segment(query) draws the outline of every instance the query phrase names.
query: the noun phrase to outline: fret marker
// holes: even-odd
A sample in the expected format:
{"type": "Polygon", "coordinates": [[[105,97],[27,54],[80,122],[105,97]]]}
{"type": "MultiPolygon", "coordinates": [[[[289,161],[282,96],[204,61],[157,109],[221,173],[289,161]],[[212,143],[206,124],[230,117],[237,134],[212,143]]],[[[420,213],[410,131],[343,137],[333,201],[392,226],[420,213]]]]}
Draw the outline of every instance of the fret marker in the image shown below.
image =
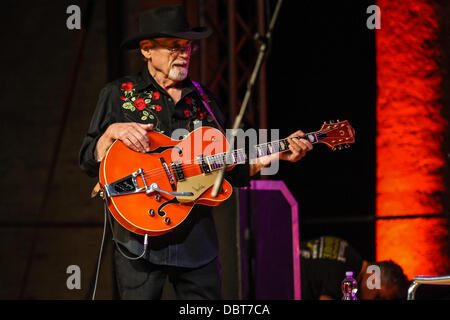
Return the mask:
{"type": "Polygon", "coordinates": [[[309,142],[313,143],[311,142],[314,142],[315,139],[314,139],[313,135],[309,134],[308,133],[307,138],[309,141],[309,142]]]}

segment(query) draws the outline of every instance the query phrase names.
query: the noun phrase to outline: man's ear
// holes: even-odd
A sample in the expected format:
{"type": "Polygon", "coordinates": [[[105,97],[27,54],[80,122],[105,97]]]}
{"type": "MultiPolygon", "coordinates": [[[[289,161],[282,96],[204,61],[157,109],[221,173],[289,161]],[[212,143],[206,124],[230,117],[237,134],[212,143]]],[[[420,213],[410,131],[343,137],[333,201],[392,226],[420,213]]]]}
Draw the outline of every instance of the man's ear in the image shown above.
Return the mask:
{"type": "Polygon", "coordinates": [[[140,51],[141,49],[141,53],[147,61],[148,60],[151,58],[151,49],[149,48],[141,48],[140,51]]]}

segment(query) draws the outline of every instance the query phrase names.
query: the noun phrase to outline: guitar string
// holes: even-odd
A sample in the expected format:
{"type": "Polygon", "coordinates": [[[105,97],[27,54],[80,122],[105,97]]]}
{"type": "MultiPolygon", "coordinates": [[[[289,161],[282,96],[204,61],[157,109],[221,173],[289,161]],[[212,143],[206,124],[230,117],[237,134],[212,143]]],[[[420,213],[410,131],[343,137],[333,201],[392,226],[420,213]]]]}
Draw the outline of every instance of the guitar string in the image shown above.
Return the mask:
{"type": "MultiPolygon", "coordinates": [[[[166,170],[163,168],[155,168],[157,169],[152,169],[144,171],[144,177],[157,176],[166,174],[166,170]]],[[[305,137],[296,136],[294,137],[286,138],[260,144],[255,146],[255,148],[265,145],[272,144],[290,139],[299,139],[305,137]]],[[[182,169],[188,170],[203,163],[194,160],[194,164],[183,164],[182,169]]],[[[317,132],[313,132],[305,134],[306,135],[322,133],[328,133],[337,129],[338,128],[332,128],[330,129],[326,129],[322,131],[317,132]]],[[[242,152],[243,149],[237,149],[232,151],[235,155],[239,156],[238,152],[242,152]]],[[[227,155],[225,153],[217,154],[212,156],[227,155]]],[[[288,150],[287,148],[286,150],[282,150],[274,153],[284,152],[288,150]]],[[[213,168],[212,171],[220,169],[221,168],[213,168]]],[[[233,163],[232,165],[242,163],[238,161],[237,163],[233,163]]],[[[314,144],[320,141],[314,141],[313,144],[314,144]]],[[[245,153],[244,156],[245,159],[245,153]]],[[[264,156],[266,155],[261,155],[264,156]]]]}
{"type": "MultiPolygon", "coordinates": [[[[145,171],[144,171],[143,175],[145,178],[154,177],[161,175],[165,175],[166,174],[166,170],[163,168],[156,168],[158,169],[153,169],[145,171]]],[[[197,168],[197,167],[202,164],[199,162],[195,162],[197,163],[189,164],[183,164],[182,168],[185,174],[186,173],[191,169],[197,168]]],[[[214,171],[219,169],[221,168],[211,168],[211,171],[214,171]]],[[[239,162],[231,164],[232,165],[243,163],[244,162],[239,161],[239,162]]]]}
{"type": "MultiPolygon", "coordinates": [[[[164,168],[155,168],[157,169],[152,169],[144,171],[144,177],[163,175],[166,173],[164,168]]],[[[202,163],[194,160],[194,164],[182,164],[182,169],[188,170],[193,167],[195,167],[201,164],[202,163]]],[[[283,138],[285,139],[276,140],[269,142],[260,144],[255,146],[255,148],[265,145],[272,144],[279,142],[288,140],[289,138],[283,138]]],[[[332,129],[326,130],[319,132],[315,132],[307,133],[306,135],[321,133],[327,133],[336,130],[336,128],[332,129]]],[[[239,156],[237,153],[242,151],[244,149],[237,149],[231,152],[239,156]]],[[[292,137],[289,139],[298,139],[303,138],[305,137],[295,136],[296,137],[292,137]]],[[[220,154],[212,155],[215,156],[226,155],[226,153],[222,153],[220,154]]],[[[287,149],[285,150],[281,150],[275,153],[283,152],[289,150],[287,149]]],[[[231,165],[242,163],[238,161],[237,163],[232,163],[231,165]]],[[[221,168],[213,168],[212,171],[220,169],[221,168]]],[[[315,144],[316,143],[320,141],[314,141],[311,143],[315,144]]],[[[270,155],[268,154],[264,154],[261,156],[270,155]]],[[[244,157],[245,159],[245,155],[244,153],[244,157]]]]}
{"type": "MultiPolygon", "coordinates": [[[[200,165],[206,162],[201,162],[196,160],[195,159],[193,163],[182,163],[183,166],[182,167],[183,169],[193,167],[200,165]]],[[[166,170],[163,168],[155,168],[157,169],[152,169],[144,171],[144,174],[151,174],[156,173],[159,171],[163,172],[166,170]]],[[[237,159],[240,157],[242,158],[243,156],[245,159],[245,154],[242,154],[243,150],[244,149],[238,149],[233,151],[235,155],[235,159],[237,159]],[[241,152],[240,154],[238,153],[241,152]]],[[[226,155],[224,154],[226,153],[222,153],[220,154],[212,155],[215,156],[226,155]]],[[[238,163],[232,163],[231,165],[237,164],[242,162],[239,160],[236,162],[238,163]]],[[[211,156],[207,156],[205,157],[209,157],[211,156]]]]}
{"type": "MultiPolygon", "coordinates": [[[[144,174],[151,174],[158,173],[158,171],[161,171],[161,173],[165,173],[165,169],[163,168],[155,168],[157,169],[152,169],[144,171],[144,174]]],[[[196,161],[194,159],[194,163],[190,164],[183,164],[183,169],[188,168],[202,164],[202,162],[196,161]]],[[[237,149],[232,151],[237,157],[242,156],[246,159],[246,155],[238,154],[239,152],[243,152],[243,151],[242,147],[241,149],[237,149]]],[[[284,139],[276,140],[267,143],[263,143],[256,146],[255,147],[255,148],[262,145],[272,143],[272,144],[278,142],[283,141],[289,139],[287,138],[284,139]]],[[[214,155],[212,156],[220,156],[225,157],[227,153],[225,152],[226,153],[222,153],[214,155]]],[[[242,163],[238,159],[238,163],[231,163],[231,165],[242,163]]],[[[277,153],[287,151],[288,149],[284,150],[280,150],[279,152],[274,152],[277,153]]],[[[298,136],[295,137],[291,137],[294,138],[302,138],[298,136]]],[[[205,157],[209,157],[211,156],[207,156],[205,157]]]]}
{"type": "MultiPolygon", "coordinates": [[[[242,163],[247,159],[246,155],[242,153],[244,149],[237,149],[232,151],[235,159],[232,163],[228,163],[228,165],[234,165],[242,163]]],[[[166,173],[164,168],[155,168],[157,169],[152,169],[144,171],[144,177],[155,176],[166,173]]],[[[201,164],[205,162],[194,161],[191,165],[191,163],[187,164],[186,163],[182,164],[182,170],[188,170],[201,164]]],[[[212,159],[215,165],[220,164],[218,165],[222,165],[225,163],[221,162],[218,163],[214,161],[221,160],[223,161],[226,156],[226,153],[219,153],[221,154],[212,155],[212,157],[219,157],[219,159],[212,159]]],[[[210,167],[211,171],[219,170],[221,167],[217,168],[211,168],[210,167]]],[[[287,150],[281,150],[276,153],[287,151],[287,150]]],[[[281,140],[273,141],[270,143],[273,143],[281,140]]],[[[300,138],[298,137],[292,137],[295,138],[300,138]]],[[[210,155],[206,157],[211,157],[210,155]]],[[[208,166],[210,166],[209,164],[208,162],[208,166]]],[[[262,145],[264,144],[259,144],[262,145]]]]}
{"type": "MultiPolygon", "coordinates": [[[[165,175],[167,171],[163,168],[157,168],[153,169],[147,170],[143,172],[144,178],[155,177],[161,175],[165,175]]],[[[246,161],[246,155],[242,153],[244,149],[237,149],[232,151],[235,156],[235,161],[228,165],[234,165],[242,163],[246,161]],[[241,160],[239,158],[245,158],[241,160]],[[236,159],[238,159],[236,163],[236,159]]],[[[196,168],[198,166],[202,164],[202,162],[196,161],[194,159],[194,163],[185,164],[187,163],[182,164],[182,169],[186,171],[192,168],[196,168]]],[[[227,153],[217,154],[212,156],[215,157],[219,156],[219,159],[211,159],[214,160],[223,160],[227,153]]],[[[214,168],[210,167],[211,171],[219,170],[222,167],[214,168]]],[[[223,161],[218,163],[214,162],[215,165],[220,164],[218,165],[223,165],[223,161]]],[[[285,150],[281,150],[275,153],[283,152],[289,150],[287,149],[285,150]]],[[[277,142],[278,141],[274,141],[270,143],[277,142]]],[[[292,137],[295,138],[300,138],[298,137],[292,137]]],[[[277,140],[280,141],[282,140],[277,140]]],[[[262,145],[264,144],[259,144],[262,145]]]]}

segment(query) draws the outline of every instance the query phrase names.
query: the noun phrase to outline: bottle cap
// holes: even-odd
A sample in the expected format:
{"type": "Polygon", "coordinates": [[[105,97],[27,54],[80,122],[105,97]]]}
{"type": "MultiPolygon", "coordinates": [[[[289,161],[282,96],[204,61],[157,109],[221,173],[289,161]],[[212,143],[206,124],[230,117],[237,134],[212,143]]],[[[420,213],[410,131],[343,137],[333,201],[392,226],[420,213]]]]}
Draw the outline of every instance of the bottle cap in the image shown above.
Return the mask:
{"type": "Polygon", "coordinates": [[[346,277],[353,277],[353,271],[347,271],[346,273],[346,277]]]}

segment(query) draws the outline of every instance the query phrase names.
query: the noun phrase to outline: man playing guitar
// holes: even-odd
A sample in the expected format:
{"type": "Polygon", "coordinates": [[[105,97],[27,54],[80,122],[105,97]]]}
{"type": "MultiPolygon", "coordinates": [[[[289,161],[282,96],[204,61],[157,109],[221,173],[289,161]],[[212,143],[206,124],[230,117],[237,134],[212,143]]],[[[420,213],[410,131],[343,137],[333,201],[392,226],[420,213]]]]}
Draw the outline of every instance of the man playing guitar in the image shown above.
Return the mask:
{"type": "MultiPolygon", "coordinates": [[[[199,124],[220,129],[224,127],[225,120],[213,92],[201,85],[202,92],[189,80],[188,73],[191,54],[195,49],[193,41],[210,36],[210,30],[204,27],[190,28],[184,15],[183,7],[162,7],[142,13],[140,20],[140,33],[124,42],[124,49],[139,49],[146,61],[146,67],[139,74],[122,78],[107,84],[101,92],[95,112],[80,152],[80,167],[91,176],[98,176],[100,163],[104,158],[112,144],[117,140],[139,153],[146,153],[155,147],[149,136],[149,132],[157,132],[169,136],[175,129],[182,128],[191,131],[199,124]]],[[[121,299],[160,299],[166,277],[172,282],[178,299],[221,299],[221,273],[216,232],[210,206],[195,205],[186,220],[171,232],[150,238],[146,255],[139,259],[127,259],[128,255],[139,255],[143,250],[143,236],[126,230],[119,223],[114,223],[114,240],[129,251],[127,256],[117,249],[114,254],[116,275],[121,299]]],[[[249,177],[258,173],[262,168],[279,159],[291,162],[299,161],[313,145],[305,139],[292,139],[288,138],[289,150],[279,154],[273,154],[258,158],[256,162],[236,165],[225,177],[236,187],[248,185],[249,177]]],[[[299,130],[289,137],[303,137],[304,133],[299,130]]]]}

